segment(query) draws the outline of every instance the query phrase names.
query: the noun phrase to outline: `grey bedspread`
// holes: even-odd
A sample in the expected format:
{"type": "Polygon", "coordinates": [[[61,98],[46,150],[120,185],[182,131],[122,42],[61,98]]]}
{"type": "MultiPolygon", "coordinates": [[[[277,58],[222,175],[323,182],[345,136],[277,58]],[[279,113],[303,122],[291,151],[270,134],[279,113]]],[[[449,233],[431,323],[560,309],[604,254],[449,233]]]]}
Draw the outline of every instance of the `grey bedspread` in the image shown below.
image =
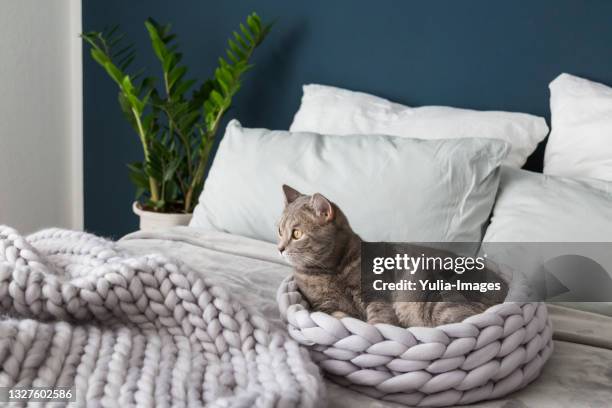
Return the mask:
{"type": "MultiPolygon", "coordinates": [[[[540,378],[526,388],[503,399],[480,403],[472,406],[488,408],[595,407],[612,407],[612,317],[551,305],[549,309],[555,329],[555,350],[540,378]]],[[[224,286],[245,304],[257,308],[275,325],[282,326],[275,301],[276,289],[284,277],[292,271],[278,254],[273,244],[223,233],[204,231],[186,227],[178,227],[167,231],[158,233],[136,232],[125,237],[119,242],[122,247],[134,253],[141,254],[160,252],[187,263],[194,270],[206,270],[210,281],[224,286]]],[[[333,407],[398,407],[398,405],[377,400],[328,382],[328,404],[333,407]]]]}

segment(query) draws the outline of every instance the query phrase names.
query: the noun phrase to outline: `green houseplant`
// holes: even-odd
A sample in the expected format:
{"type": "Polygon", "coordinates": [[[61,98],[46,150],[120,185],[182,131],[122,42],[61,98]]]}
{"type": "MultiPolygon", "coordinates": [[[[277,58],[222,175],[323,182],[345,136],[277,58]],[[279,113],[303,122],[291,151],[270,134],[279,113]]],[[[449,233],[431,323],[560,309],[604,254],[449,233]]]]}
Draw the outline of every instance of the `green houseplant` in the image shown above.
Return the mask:
{"type": "Polygon", "coordinates": [[[118,87],[118,100],[120,108],[138,136],[142,146],[143,160],[128,165],[130,178],[136,187],[137,208],[150,212],[191,214],[204,184],[204,177],[211,150],[222,119],[230,107],[234,96],[240,88],[242,77],[252,66],[249,62],[255,50],[265,39],[271,28],[271,24],[264,24],[256,13],[251,13],[229,39],[225,57],[220,57],[213,76],[200,82],[187,77],[187,67],[181,63],[182,57],[170,25],[161,25],[152,19],[148,19],[145,24],[153,50],[161,65],[162,79],[145,76],[141,72],[127,73],[135,57],[133,45],[123,45],[123,35],[118,32],[117,27],[101,32],[94,31],[82,33],[83,40],[90,45],[91,57],[103,68],[118,87]]]}

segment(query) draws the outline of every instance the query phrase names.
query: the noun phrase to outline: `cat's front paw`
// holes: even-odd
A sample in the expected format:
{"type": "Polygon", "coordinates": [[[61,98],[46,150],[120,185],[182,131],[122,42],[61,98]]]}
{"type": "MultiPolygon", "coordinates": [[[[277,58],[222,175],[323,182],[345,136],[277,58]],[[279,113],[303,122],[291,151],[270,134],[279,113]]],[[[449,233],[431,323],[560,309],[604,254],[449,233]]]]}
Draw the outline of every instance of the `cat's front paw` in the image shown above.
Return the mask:
{"type": "Polygon", "coordinates": [[[341,319],[345,317],[349,317],[350,316],[346,313],[341,311],[334,311],[336,312],[332,312],[331,315],[336,318],[341,319]]]}

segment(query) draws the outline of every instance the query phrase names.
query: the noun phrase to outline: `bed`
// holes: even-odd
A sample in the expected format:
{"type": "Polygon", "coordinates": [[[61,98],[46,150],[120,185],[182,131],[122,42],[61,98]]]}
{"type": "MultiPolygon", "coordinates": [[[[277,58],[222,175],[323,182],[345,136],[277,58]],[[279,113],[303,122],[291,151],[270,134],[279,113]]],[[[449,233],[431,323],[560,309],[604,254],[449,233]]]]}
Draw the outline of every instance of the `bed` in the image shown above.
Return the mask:
{"type": "MultiPolygon", "coordinates": [[[[247,306],[261,313],[277,327],[284,329],[275,300],[275,293],[281,281],[292,271],[278,254],[274,244],[241,236],[189,227],[176,227],[162,232],[135,232],[119,240],[119,246],[130,253],[142,255],[157,252],[179,259],[193,269],[205,274],[212,282],[224,286],[247,306]]],[[[557,305],[550,305],[549,309],[554,325],[555,351],[538,379],[526,388],[502,399],[480,403],[472,406],[513,408],[526,407],[608,407],[612,398],[612,317],[599,313],[580,311],[557,305]]],[[[327,381],[329,406],[372,407],[392,407],[400,405],[379,401],[327,381]]],[[[597,312],[597,305],[591,306],[597,312]]]]}

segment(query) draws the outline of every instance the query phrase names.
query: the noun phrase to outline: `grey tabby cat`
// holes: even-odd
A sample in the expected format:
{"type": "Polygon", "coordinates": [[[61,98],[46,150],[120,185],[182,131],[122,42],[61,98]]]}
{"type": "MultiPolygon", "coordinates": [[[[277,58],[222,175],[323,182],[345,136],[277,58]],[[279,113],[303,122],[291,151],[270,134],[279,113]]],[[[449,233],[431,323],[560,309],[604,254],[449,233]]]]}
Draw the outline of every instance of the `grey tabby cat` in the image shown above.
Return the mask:
{"type": "MultiPolygon", "coordinates": [[[[284,184],[285,207],[278,225],[279,244],[278,249],[281,254],[294,268],[294,276],[299,289],[314,309],[328,313],[339,318],[349,316],[364,320],[371,324],[384,323],[405,327],[414,326],[434,326],[461,321],[468,316],[482,312],[492,304],[501,300],[465,302],[428,301],[416,293],[414,300],[403,297],[401,302],[386,301],[364,302],[361,291],[361,239],[351,228],[347,218],[337,206],[317,192],[309,197],[284,184]]],[[[414,250],[420,253],[424,248],[419,247],[414,250]]]]}

